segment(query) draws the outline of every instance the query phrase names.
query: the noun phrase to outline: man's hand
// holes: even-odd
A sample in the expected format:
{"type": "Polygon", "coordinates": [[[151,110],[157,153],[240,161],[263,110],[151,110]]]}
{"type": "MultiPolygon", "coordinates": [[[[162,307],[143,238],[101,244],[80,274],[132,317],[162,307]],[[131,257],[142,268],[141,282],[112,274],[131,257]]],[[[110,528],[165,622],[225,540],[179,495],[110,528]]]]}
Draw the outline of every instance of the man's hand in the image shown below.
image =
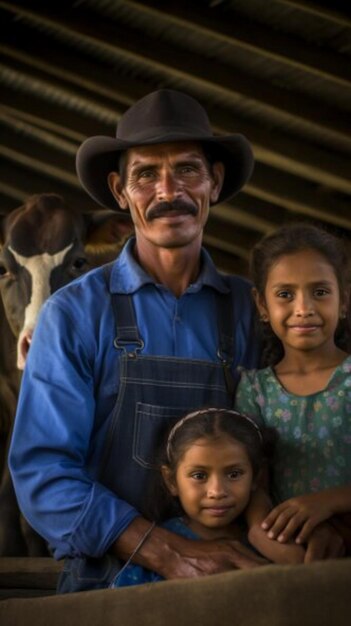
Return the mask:
{"type": "Polygon", "coordinates": [[[170,559],[166,562],[162,572],[163,576],[168,579],[179,578],[191,578],[215,574],[236,569],[248,569],[268,564],[267,560],[257,555],[240,542],[224,540],[212,541],[203,540],[197,541],[185,540],[184,544],[176,556],[176,558],[170,559]]]}
{"type": "Polygon", "coordinates": [[[304,562],[308,563],[319,560],[338,558],[345,556],[345,546],[343,538],[335,528],[330,524],[325,522],[315,528],[310,535],[308,540],[304,562]]]}
{"type": "Polygon", "coordinates": [[[306,542],[315,528],[321,523],[330,518],[333,514],[327,499],[322,492],[295,497],[288,499],[272,509],[265,519],[262,524],[262,528],[267,531],[268,537],[283,543],[294,537],[297,532],[296,543],[302,544],[306,542]]]}
{"type": "MultiPolygon", "coordinates": [[[[140,549],[133,557],[133,562],[156,572],[167,579],[186,578],[191,578],[220,573],[236,569],[243,569],[257,567],[269,563],[263,558],[258,556],[239,541],[225,540],[208,541],[204,540],[191,540],[187,539],[160,527],[154,527],[140,549]]],[[[124,531],[111,547],[114,554],[126,562],[140,541],[150,527],[150,523],[138,516],[124,531]]]]}

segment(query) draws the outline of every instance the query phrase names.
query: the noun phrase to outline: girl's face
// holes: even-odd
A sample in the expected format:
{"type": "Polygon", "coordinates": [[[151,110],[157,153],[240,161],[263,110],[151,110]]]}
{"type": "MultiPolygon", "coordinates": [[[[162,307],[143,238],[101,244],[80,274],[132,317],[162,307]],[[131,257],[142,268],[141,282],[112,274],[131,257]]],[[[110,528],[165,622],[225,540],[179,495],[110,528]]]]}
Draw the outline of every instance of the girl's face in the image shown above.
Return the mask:
{"type": "Polygon", "coordinates": [[[286,352],[290,349],[302,351],[309,351],[323,348],[328,350],[335,347],[334,334],[340,318],[345,311],[341,300],[338,282],[333,268],[324,256],[312,249],[308,249],[282,256],[271,266],[268,274],[264,297],[257,295],[256,300],[261,316],[270,323],[273,331],[282,342],[286,352]]]}
{"type": "Polygon", "coordinates": [[[189,526],[203,538],[212,538],[218,529],[226,529],[244,510],[248,504],[253,487],[253,475],[251,463],[245,448],[241,443],[224,435],[216,439],[201,438],[190,445],[183,455],[178,464],[175,476],[171,477],[169,473],[169,468],[164,468],[163,474],[167,485],[173,496],[178,496],[183,509],[189,520],[189,526]]]}

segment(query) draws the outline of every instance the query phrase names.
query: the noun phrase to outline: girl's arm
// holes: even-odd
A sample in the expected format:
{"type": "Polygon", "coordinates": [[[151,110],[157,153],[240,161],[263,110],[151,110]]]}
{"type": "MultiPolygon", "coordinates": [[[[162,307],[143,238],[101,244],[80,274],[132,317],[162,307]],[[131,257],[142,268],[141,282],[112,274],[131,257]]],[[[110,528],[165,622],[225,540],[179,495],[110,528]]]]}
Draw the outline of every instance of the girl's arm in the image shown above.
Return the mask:
{"type": "Polygon", "coordinates": [[[289,540],[296,535],[295,541],[300,544],[305,543],[316,526],[336,515],[351,512],[351,485],[346,486],[331,488],[319,492],[291,498],[278,505],[267,515],[262,524],[262,528],[267,532],[268,537],[283,543],[289,540]]]}
{"type": "MultiPolygon", "coordinates": [[[[272,504],[267,494],[268,490],[268,470],[265,466],[261,472],[260,481],[260,485],[253,493],[248,507],[246,510],[245,515],[248,528],[248,539],[252,546],[272,562],[281,564],[288,563],[303,563],[305,550],[300,546],[297,546],[292,543],[288,544],[281,544],[276,541],[271,540],[263,529],[261,524],[272,508],[272,504]]],[[[262,410],[258,397],[263,398],[260,392],[259,384],[254,370],[250,372],[245,370],[241,372],[241,378],[237,387],[235,401],[234,405],[236,410],[248,415],[257,421],[258,424],[263,423],[262,410]]]]}
{"type": "Polygon", "coordinates": [[[262,527],[262,521],[267,515],[272,507],[270,499],[264,489],[260,487],[252,495],[249,506],[246,510],[245,515],[248,527],[248,537],[250,544],[264,556],[274,563],[283,564],[295,564],[304,562],[305,551],[302,547],[292,543],[280,543],[269,538],[262,527]]]}
{"type": "Polygon", "coordinates": [[[351,513],[347,513],[345,514],[340,514],[333,517],[330,521],[342,537],[344,541],[346,556],[351,556],[351,513]]]}

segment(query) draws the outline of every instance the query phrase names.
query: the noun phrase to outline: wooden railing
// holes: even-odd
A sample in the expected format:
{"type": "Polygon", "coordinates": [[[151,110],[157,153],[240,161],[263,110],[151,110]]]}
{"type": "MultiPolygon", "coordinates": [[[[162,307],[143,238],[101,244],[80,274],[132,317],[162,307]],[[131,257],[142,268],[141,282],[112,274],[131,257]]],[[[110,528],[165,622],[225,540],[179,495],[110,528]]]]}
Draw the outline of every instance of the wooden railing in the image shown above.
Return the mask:
{"type": "Polygon", "coordinates": [[[57,562],[53,558],[47,557],[34,558],[28,557],[19,558],[15,557],[0,557],[0,600],[7,598],[20,597],[35,597],[51,595],[55,594],[56,585],[59,574],[63,566],[63,562],[57,562]]]}

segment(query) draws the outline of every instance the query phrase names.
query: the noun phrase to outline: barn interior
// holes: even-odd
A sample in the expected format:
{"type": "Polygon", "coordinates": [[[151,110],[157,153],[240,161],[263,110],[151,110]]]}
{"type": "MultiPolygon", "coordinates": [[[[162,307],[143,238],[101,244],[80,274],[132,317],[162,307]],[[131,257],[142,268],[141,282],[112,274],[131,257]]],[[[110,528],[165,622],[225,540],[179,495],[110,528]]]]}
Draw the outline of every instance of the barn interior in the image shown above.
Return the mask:
{"type": "MultiPolygon", "coordinates": [[[[198,99],[206,109],[216,133],[243,133],[253,146],[256,163],[252,178],[236,198],[212,208],[203,241],[220,270],[247,275],[250,249],[264,235],[281,225],[299,221],[320,224],[351,242],[351,144],[350,121],[351,99],[351,4],[346,0],[64,0],[58,3],[45,0],[0,0],[0,217],[21,205],[33,194],[59,193],[69,205],[83,211],[99,209],[82,189],[75,172],[75,153],[85,138],[94,135],[114,136],[117,122],[129,106],[149,92],[164,87],[182,90],[198,99]]],[[[180,624],[213,624],[215,620],[233,626],[239,618],[241,626],[292,626],[298,623],[341,626],[350,624],[349,601],[350,559],[308,565],[304,570],[275,566],[262,574],[238,572],[237,587],[225,573],[213,587],[202,581],[194,588],[191,604],[185,583],[174,581],[164,588],[163,602],[154,599],[155,590],[148,595],[141,589],[132,599],[127,589],[116,604],[108,590],[86,603],[86,598],[54,596],[61,565],[52,559],[0,557],[0,622],[5,626],[75,623],[94,624],[180,624]],[[229,599],[226,614],[218,618],[223,595],[229,599]],[[193,612],[193,606],[201,608],[201,617],[193,612]]],[[[4,328],[0,311],[0,335],[5,354],[9,353],[4,328]]],[[[4,374],[0,361],[0,381],[4,374]]],[[[0,463],[6,456],[0,450],[0,463]]]]}
{"type": "Polygon", "coordinates": [[[0,0],[1,42],[0,80],[2,95],[0,109],[0,211],[6,214],[35,193],[54,192],[62,195],[68,203],[85,210],[97,207],[81,188],[75,172],[75,154],[82,141],[92,135],[115,135],[116,123],[125,110],[139,98],[156,89],[166,87],[183,90],[198,99],[206,108],[216,133],[240,132],[248,137],[254,149],[256,164],[252,179],[236,198],[213,208],[203,239],[218,266],[225,271],[246,274],[249,250],[260,237],[283,223],[306,220],[323,225],[351,240],[350,112],[351,106],[351,20],[349,2],[321,0],[203,0],[199,1],[179,0],[80,0],[55,3],[32,0],[0,0]]]}

